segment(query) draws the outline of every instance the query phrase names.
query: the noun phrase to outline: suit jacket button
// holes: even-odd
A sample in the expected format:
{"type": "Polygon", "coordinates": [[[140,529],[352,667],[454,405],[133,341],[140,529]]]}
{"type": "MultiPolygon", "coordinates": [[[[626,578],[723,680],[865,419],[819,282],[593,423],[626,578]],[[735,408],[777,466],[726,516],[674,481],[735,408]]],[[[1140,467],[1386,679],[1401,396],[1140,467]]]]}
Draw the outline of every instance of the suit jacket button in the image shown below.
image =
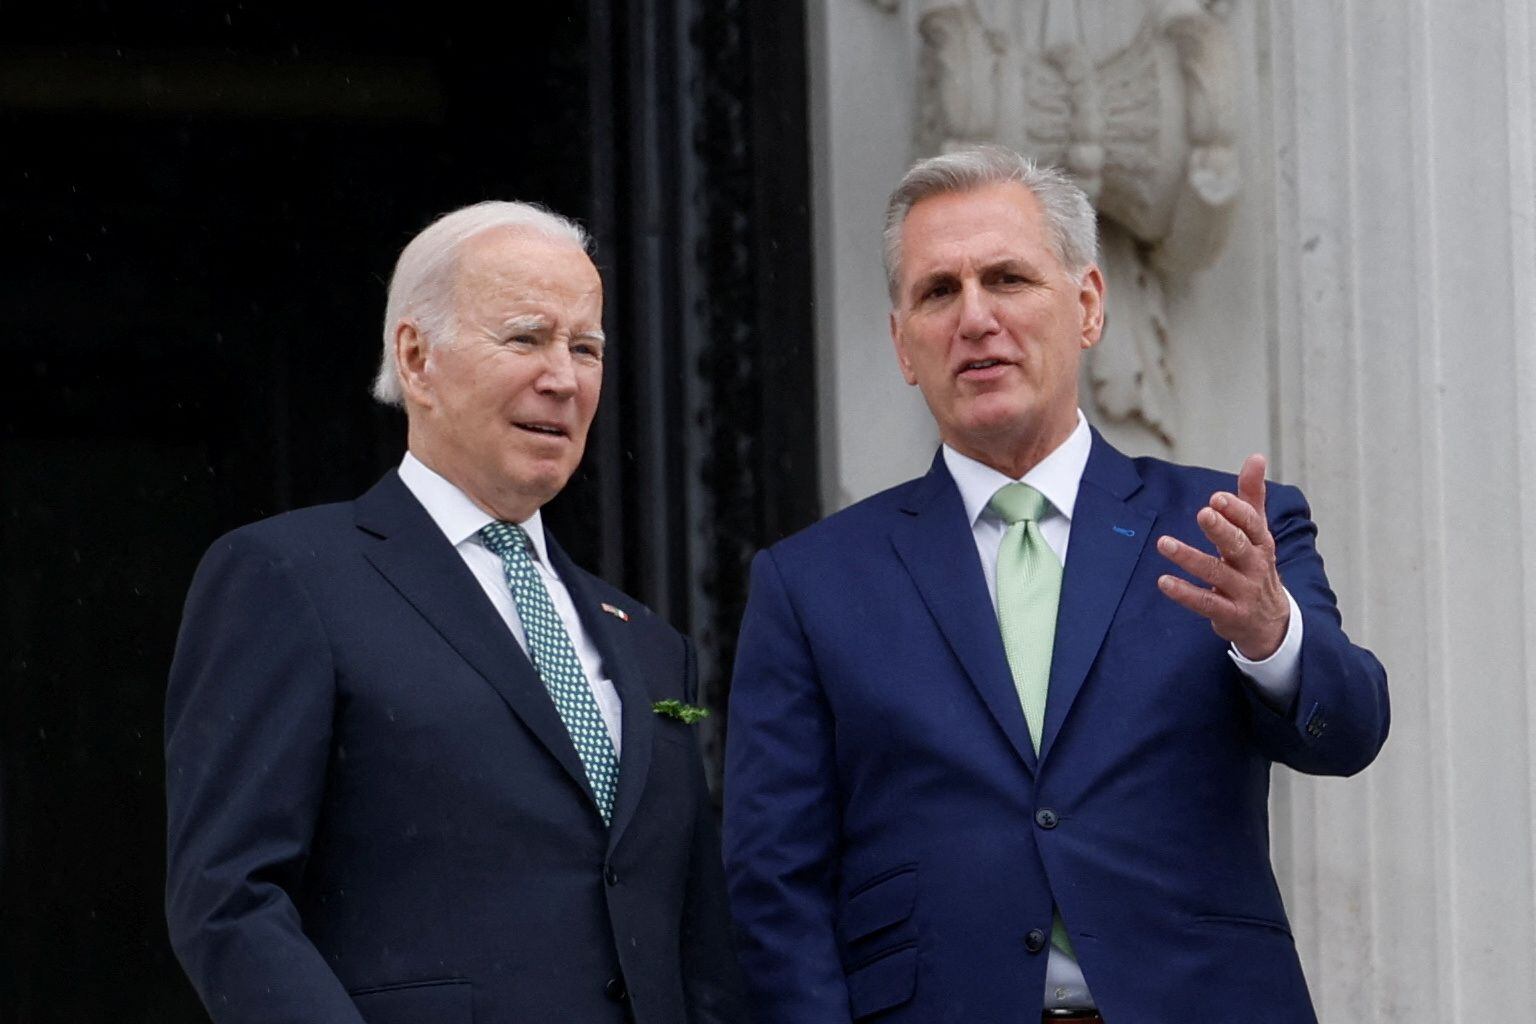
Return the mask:
{"type": "Polygon", "coordinates": [[[628,996],[626,985],[621,977],[616,977],[607,982],[604,989],[604,994],[611,1002],[624,1002],[628,996]]]}
{"type": "Polygon", "coordinates": [[[1056,812],[1048,808],[1043,808],[1036,812],[1035,818],[1037,825],[1045,830],[1053,829],[1059,824],[1059,818],[1056,812]]]}
{"type": "Polygon", "coordinates": [[[1046,935],[1044,931],[1040,929],[1032,929],[1027,934],[1025,938],[1025,947],[1028,952],[1032,954],[1038,953],[1045,948],[1046,942],[1046,935]]]}
{"type": "Polygon", "coordinates": [[[604,877],[608,886],[616,886],[619,881],[618,875],[612,866],[610,865],[605,868],[604,877]]]}

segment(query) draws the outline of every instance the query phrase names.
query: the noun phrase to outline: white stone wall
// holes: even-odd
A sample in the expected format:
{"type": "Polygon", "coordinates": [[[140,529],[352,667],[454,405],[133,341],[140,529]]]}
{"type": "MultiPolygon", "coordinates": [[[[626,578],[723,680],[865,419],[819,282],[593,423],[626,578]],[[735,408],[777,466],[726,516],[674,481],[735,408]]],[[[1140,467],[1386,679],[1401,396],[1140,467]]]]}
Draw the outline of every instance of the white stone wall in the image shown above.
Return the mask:
{"type": "Polygon", "coordinates": [[[1394,734],[1379,763],[1358,784],[1289,779],[1278,789],[1276,846],[1325,1021],[1532,1019],[1536,1012],[1536,955],[1533,951],[1532,716],[1536,456],[1533,304],[1536,300],[1536,198],[1533,194],[1532,20],[1525,0],[1464,0],[1458,4],[1357,0],[1337,8],[1270,4],[1255,44],[1270,70],[1264,116],[1274,140],[1273,263],[1277,436],[1290,474],[1306,486],[1328,533],[1324,547],[1349,625],[1387,662],[1394,699],[1394,734]]]}
{"type": "MultiPolygon", "coordinates": [[[[1305,488],[1321,528],[1320,542],[1350,633],[1382,656],[1392,680],[1394,732],[1379,762],[1357,780],[1316,780],[1275,772],[1274,855],[1322,1020],[1339,1024],[1536,1019],[1536,534],[1536,19],[1527,0],[1351,0],[1343,5],[1240,0],[1211,6],[1230,20],[1244,190],[1217,264],[1168,285],[1168,366],[1178,404],[1174,457],[1233,468],[1250,449],[1272,452],[1275,475],[1305,488]]],[[[890,352],[878,240],[883,198],[915,153],[919,0],[811,0],[818,301],[825,505],[835,508],[925,469],[936,439],[920,398],[901,381],[890,352]]],[[[1160,0],[1084,0],[1109,47],[1108,6],[1132,18],[1160,0]]],[[[1132,428],[1110,428],[1117,443],[1144,451],[1158,446],[1132,428]]]]}
{"type": "Polygon", "coordinates": [[[905,19],[868,0],[813,0],[808,9],[811,93],[819,409],[823,505],[829,512],[925,470],[938,438],[919,395],[902,381],[890,339],[887,300],[880,255],[883,209],[887,195],[913,155],[916,42],[905,19]]]}

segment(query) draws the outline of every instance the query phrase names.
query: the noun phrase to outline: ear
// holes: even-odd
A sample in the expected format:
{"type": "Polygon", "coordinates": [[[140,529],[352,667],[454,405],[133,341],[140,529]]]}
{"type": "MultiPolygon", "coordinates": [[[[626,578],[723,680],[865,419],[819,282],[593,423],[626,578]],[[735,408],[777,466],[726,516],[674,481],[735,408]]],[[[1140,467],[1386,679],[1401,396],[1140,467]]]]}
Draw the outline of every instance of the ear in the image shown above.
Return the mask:
{"type": "Polygon", "coordinates": [[[1101,338],[1104,322],[1104,308],[1105,286],[1101,271],[1096,265],[1090,264],[1081,276],[1079,297],[1082,314],[1081,349],[1092,348],[1101,338]]]}
{"type": "Polygon", "coordinates": [[[907,384],[916,386],[917,379],[907,354],[898,319],[897,311],[893,309],[890,313],[888,318],[891,338],[901,372],[907,384]]]}
{"type": "Polygon", "coordinates": [[[396,327],[394,342],[397,371],[407,406],[432,406],[430,347],[426,339],[412,321],[401,321],[396,327]]]}

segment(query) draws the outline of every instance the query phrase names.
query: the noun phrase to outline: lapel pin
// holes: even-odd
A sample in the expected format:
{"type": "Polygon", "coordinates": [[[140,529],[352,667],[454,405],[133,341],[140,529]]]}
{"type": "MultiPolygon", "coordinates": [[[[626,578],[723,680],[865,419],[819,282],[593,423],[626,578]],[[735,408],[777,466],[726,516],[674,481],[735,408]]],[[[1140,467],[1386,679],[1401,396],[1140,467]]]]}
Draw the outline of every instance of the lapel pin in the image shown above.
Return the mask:
{"type": "Polygon", "coordinates": [[[692,725],[705,718],[709,717],[711,713],[708,709],[676,700],[671,699],[654,702],[652,706],[653,712],[659,715],[676,719],[687,725],[692,725]]]}
{"type": "Polygon", "coordinates": [[[600,606],[603,611],[625,622],[630,620],[629,614],[623,610],[607,602],[603,602],[600,606]]]}
{"type": "Polygon", "coordinates": [[[1113,528],[1116,533],[1126,537],[1134,537],[1136,533],[1134,529],[1116,525],[1113,528]]]}

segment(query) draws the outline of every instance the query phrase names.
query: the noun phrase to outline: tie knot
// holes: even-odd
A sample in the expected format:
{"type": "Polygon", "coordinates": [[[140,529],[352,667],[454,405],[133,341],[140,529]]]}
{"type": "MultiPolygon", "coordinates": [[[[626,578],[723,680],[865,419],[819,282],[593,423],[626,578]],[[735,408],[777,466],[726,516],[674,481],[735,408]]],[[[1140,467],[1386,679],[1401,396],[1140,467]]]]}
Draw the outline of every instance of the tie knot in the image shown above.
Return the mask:
{"type": "Polygon", "coordinates": [[[501,557],[520,554],[526,556],[529,545],[529,539],[522,527],[516,524],[500,521],[495,521],[480,529],[479,534],[485,547],[495,554],[501,557]]]}
{"type": "Polygon", "coordinates": [[[988,507],[1008,524],[1012,525],[1022,522],[1038,522],[1050,506],[1046,498],[1037,490],[1026,484],[1015,482],[1000,488],[990,500],[988,507]]]}

